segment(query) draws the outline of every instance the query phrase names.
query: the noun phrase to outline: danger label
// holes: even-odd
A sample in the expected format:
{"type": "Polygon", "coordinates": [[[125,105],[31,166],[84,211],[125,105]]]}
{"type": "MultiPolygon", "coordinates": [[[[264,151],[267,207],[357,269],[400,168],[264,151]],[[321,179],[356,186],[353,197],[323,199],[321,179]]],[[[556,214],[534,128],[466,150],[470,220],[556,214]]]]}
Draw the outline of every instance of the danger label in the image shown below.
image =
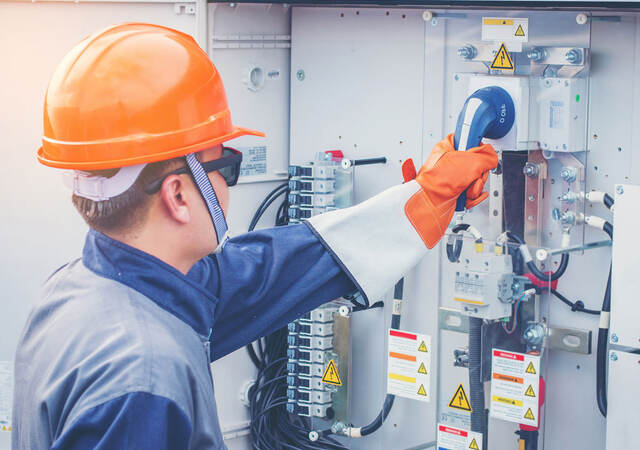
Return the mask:
{"type": "Polygon", "coordinates": [[[470,402],[464,389],[464,387],[461,382],[458,386],[449,403],[449,407],[469,412],[472,412],[472,408],[470,402]]]}
{"type": "Polygon", "coordinates": [[[482,41],[514,42],[519,43],[528,42],[528,18],[511,18],[489,17],[482,17],[482,41]]]}
{"type": "Polygon", "coordinates": [[[431,400],[430,385],[431,342],[429,336],[399,330],[389,329],[388,336],[387,393],[395,395],[427,402],[431,400]]]}
{"type": "Polygon", "coordinates": [[[335,363],[333,359],[331,359],[328,364],[325,370],[321,381],[324,383],[333,385],[338,386],[342,386],[342,382],[337,368],[335,363]]]}
{"type": "Polygon", "coordinates": [[[493,349],[492,354],[491,403],[490,411],[492,417],[503,420],[538,427],[538,405],[540,362],[540,356],[493,349]]]}
{"type": "Polygon", "coordinates": [[[511,71],[515,70],[514,64],[509,52],[506,47],[504,43],[502,43],[499,48],[489,68],[495,70],[507,71],[511,71]]]}
{"type": "Polygon", "coordinates": [[[437,448],[440,450],[482,450],[482,434],[466,430],[440,424],[438,424],[437,443],[437,448]]]}

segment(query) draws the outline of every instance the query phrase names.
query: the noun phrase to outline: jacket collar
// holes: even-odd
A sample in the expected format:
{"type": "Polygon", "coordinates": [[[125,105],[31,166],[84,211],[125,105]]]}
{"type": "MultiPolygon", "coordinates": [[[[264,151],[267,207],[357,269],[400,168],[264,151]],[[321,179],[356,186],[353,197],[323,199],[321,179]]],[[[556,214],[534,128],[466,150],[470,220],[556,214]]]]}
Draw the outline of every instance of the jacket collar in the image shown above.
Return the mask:
{"type": "Polygon", "coordinates": [[[206,337],[210,336],[214,321],[214,313],[218,299],[192,279],[155,257],[111,238],[92,229],[88,232],[85,242],[82,259],[85,266],[97,274],[123,284],[143,294],[159,306],[177,317],[190,326],[200,335],[206,337]]]}

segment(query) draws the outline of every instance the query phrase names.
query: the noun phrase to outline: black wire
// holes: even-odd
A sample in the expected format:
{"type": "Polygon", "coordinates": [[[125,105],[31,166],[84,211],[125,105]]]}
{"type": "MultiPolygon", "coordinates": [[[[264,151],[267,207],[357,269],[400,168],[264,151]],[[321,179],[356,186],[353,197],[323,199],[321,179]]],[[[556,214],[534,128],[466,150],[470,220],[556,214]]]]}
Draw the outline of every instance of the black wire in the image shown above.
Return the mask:
{"type": "Polygon", "coordinates": [[[554,272],[547,274],[543,273],[540,269],[539,270],[533,261],[526,262],[526,265],[535,277],[542,281],[555,281],[559,279],[565,272],[568,266],[569,260],[569,253],[563,253],[561,259],[558,269],[554,272]]]}
{"type": "Polygon", "coordinates": [[[605,192],[603,202],[604,200],[604,205],[609,209],[611,209],[614,204],[614,199],[608,194],[606,193],[605,192]]]}
{"type": "Polygon", "coordinates": [[[586,308],[583,302],[579,301],[573,302],[563,295],[556,290],[547,286],[542,287],[526,284],[525,289],[535,288],[537,294],[540,294],[545,291],[552,294],[555,297],[571,308],[572,311],[577,312],[582,312],[587,314],[596,315],[600,315],[600,311],[586,308]]]}

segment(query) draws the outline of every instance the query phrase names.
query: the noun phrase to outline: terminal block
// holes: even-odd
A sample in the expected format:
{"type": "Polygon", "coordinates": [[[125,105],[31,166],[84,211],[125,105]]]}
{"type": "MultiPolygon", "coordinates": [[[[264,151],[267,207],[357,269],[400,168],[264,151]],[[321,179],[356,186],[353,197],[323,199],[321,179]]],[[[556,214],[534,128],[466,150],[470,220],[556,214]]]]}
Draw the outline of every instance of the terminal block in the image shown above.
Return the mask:
{"type": "Polygon", "coordinates": [[[523,295],[526,278],[514,274],[512,261],[510,255],[497,255],[488,253],[473,255],[461,262],[462,267],[456,270],[454,300],[461,303],[463,311],[470,316],[490,320],[496,320],[511,317],[512,305],[523,295]]]}

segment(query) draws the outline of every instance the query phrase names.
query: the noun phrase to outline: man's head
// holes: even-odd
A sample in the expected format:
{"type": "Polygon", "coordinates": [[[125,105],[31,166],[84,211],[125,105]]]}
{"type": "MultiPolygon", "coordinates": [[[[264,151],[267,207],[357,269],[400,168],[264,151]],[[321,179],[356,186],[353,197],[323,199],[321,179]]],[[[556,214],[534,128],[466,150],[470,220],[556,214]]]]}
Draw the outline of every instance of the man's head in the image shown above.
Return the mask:
{"type": "Polygon", "coordinates": [[[238,152],[223,150],[222,142],[244,135],[265,136],[261,133],[232,125],[224,88],[218,72],[206,54],[189,35],[164,27],[135,23],[110,27],[87,38],[70,51],[53,74],[45,100],[43,145],[38,152],[38,160],[46,165],[75,171],[71,179],[74,204],[90,226],[158,256],[151,246],[172,243],[174,253],[202,257],[215,248],[226,232],[225,214],[228,204],[228,191],[230,166],[235,170],[236,181],[241,157],[238,152]]]}

